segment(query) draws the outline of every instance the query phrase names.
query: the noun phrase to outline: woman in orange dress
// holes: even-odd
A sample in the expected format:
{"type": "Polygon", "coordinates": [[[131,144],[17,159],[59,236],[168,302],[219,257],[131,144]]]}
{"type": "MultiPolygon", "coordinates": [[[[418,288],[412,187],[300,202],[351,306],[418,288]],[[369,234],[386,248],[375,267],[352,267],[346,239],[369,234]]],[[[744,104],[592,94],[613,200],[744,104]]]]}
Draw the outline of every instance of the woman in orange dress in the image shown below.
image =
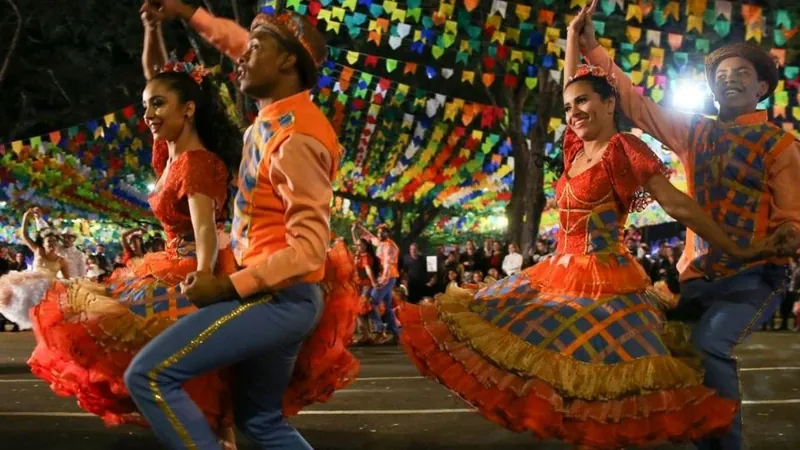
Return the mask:
{"type": "MultiPolygon", "coordinates": [[[[118,274],[112,284],[100,284],[81,279],[67,286],[54,285],[31,313],[37,344],[29,364],[34,374],[50,383],[51,389],[61,396],[75,396],[83,409],[101,417],[107,425],[129,423],[146,424],[130,397],[123,378],[126,369],[137,352],[153,338],[182,317],[197,309],[181,293],[180,284],[190,272],[203,271],[228,274],[234,270],[230,250],[218,250],[218,223],[225,220],[230,174],[237,170],[240,158],[241,133],[229,120],[205,69],[185,63],[166,63],[159,28],[146,21],[145,55],[160,56],[144,69],[148,81],[143,94],[145,121],[154,137],[152,164],[158,180],[149,200],[152,210],[165,230],[168,240],[166,251],[146,254],[141,262],[118,274]]],[[[233,436],[228,384],[221,373],[210,373],[187,382],[186,387],[214,429],[230,442],[233,436]]]]}
{"type": "MultiPolygon", "coordinates": [[[[564,142],[565,171],[555,187],[560,220],[556,253],[520,273],[473,292],[452,287],[429,306],[404,305],[400,315],[405,328],[400,341],[422,374],[434,377],[476,407],[487,418],[513,431],[529,431],[539,438],[556,438],[585,448],[610,449],[692,439],[725,431],[733,419],[738,403],[723,398],[702,384],[703,374],[682,327],[665,323],[662,300],[653,290],[648,277],[625,247],[623,229],[629,211],[644,208],[652,194],[668,213],[735,258],[747,259],[771,252],[762,247],[744,249],[737,246],[692,199],[674,188],[664,174],[665,167],[641,139],[619,132],[615,123],[616,82],[596,67],[578,67],[577,33],[569,32],[564,99],[568,125],[564,142]]],[[[588,20],[584,10],[575,21],[588,20]]]]}

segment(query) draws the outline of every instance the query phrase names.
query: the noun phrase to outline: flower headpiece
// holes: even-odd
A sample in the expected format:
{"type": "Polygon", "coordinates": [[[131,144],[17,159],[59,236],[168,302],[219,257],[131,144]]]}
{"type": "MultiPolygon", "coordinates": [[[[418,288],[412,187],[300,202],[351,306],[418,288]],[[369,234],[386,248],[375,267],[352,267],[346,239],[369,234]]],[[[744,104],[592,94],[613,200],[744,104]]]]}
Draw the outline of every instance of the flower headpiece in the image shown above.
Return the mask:
{"type": "Polygon", "coordinates": [[[187,62],[170,61],[165,64],[160,71],[161,73],[168,72],[179,72],[188,74],[198,85],[202,86],[202,81],[204,77],[210,73],[210,71],[202,65],[198,64],[194,64],[187,62]]]}
{"type": "Polygon", "coordinates": [[[578,68],[574,75],[569,78],[570,83],[583,77],[591,76],[603,78],[609,83],[615,93],[619,93],[619,88],[617,80],[614,74],[609,74],[602,68],[598,66],[582,64],[578,68]]]}

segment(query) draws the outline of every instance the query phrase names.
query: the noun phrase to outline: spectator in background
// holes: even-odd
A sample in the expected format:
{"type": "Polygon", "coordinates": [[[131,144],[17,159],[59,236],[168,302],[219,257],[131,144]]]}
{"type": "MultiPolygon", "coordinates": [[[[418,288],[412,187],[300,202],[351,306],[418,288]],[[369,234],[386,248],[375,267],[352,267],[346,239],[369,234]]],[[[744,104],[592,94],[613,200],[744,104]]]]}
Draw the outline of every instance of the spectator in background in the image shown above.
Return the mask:
{"type": "Polygon", "coordinates": [[[509,252],[503,260],[502,267],[503,272],[508,276],[514,275],[520,272],[522,268],[523,258],[521,254],[518,251],[516,244],[512,243],[508,245],[509,252]]]}
{"type": "Polygon", "coordinates": [[[491,254],[488,258],[489,262],[487,267],[487,271],[488,270],[493,268],[499,271],[502,270],[503,261],[505,256],[503,252],[502,245],[500,242],[493,241],[492,246],[492,250],[491,254]]]}
{"type": "Polygon", "coordinates": [[[454,287],[459,287],[460,285],[460,281],[461,277],[459,273],[455,270],[453,269],[449,269],[447,273],[447,288],[454,287]]]}
{"type": "Polygon", "coordinates": [[[476,270],[480,270],[482,266],[482,262],[479,254],[472,240],[467,240],[465,244],[465,251],[461,256],[460,261],[464,267],[464,271],[468,274],[470,274],[476,270]]]}
{"type": "Polygon", "coordinates": [[[425,258],[419,251],[417,243],[412,243],[409,248],[409,252],[401,259],[401,268],[408,278],[408,299],[410,303],[417,303],[429,293],[426,286],[430,278],[427,272],[427,267],[425,258]]]}
{"type": "MultiPolygon", "coordinates": [[[[789,331],[789,320],[793,313],[793,307],[795,302],[798,298],[798,291],[800,287],[798,284],[798,264],[796,259],[794,259],[790,262],[789,271],[790,275],[787,293],[782,300],[779,308],[780,318],[781,320],[780,325],[774,328],[775,330],[784,331],[789,331]]],[[[774,315],[773,319],[769,321],[770,326],[774,324],[774,315]]],[[[795,322],[795,329],[798,324],[795,322]]]]}
{"type": "Polygon", "coordinates": [[[457,273],[460,280],[464,272],[464,267],[459,261],[457,252],[453,251],[447,255],[444,264],[440,268],[439,272],[440,278],[440,292],[444,292],[449,284],[449,272],[453,271],[457,273]]]}
{"type": "Polygon", "coordinates": [[[8,249],[3,246],[0,250],[0,276],[7,274],[11,269],[11,262],[8,253],[8,249]]]}
{"type": "Polygon", "coordinates": [[[105,254],[105,249],[103,244],[96,244],[96,250],[93,256],[95,257],[96,263],[99,268],[104,273],[109,273],[111,268],[108,259],[105,254]]]}
{"type": "Polygon", "coordinates": [[[492,255],[493,251],[493,243],[494,243],[492,238],[484,238],[483,246],[480,250],[480,254],[482,262],[482,266],[481,268],[484,272],[488,271],[489,267],[489,261],[492,255]]]}
{"type": "Polygon", "coordinates": [[[25,255],[21,252],[17,252],[15,256],[14,262],[10,264],[10,270],[13,271],[23,272],[28,270],[28,266],[25,260],[25,255]]]}
{"type": "Polygon", "coordinates": [[[535,245],[535,249],[532,256],[533,264],[534,265],[543,260],[547,256],[551,253],[549,246],[547,241],[543,239],[538,239],[535,245]]]}

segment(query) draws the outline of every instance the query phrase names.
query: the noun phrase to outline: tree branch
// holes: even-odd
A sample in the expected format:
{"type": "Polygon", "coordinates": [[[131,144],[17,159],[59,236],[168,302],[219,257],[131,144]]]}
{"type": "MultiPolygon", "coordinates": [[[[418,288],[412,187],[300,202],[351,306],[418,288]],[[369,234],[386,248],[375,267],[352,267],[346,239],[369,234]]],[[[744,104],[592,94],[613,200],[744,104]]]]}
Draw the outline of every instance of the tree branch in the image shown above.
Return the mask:
{"type": "Polygon", "coordinates": [[[71,106],[73,103],[71,99],[65,91],[57,79],[52,69],[46,69],[47,72],[62,95],[68,102],[71,106]]]}
{"type": "Polygon", "coordinates": [[[21,33],[23,21],[22,16],[14,0],[7,0],[17,16],[17,23],[14,34],[8,52],[0,69],[0,87],[6,75],[11,59],[19,40],[21,33]]]}

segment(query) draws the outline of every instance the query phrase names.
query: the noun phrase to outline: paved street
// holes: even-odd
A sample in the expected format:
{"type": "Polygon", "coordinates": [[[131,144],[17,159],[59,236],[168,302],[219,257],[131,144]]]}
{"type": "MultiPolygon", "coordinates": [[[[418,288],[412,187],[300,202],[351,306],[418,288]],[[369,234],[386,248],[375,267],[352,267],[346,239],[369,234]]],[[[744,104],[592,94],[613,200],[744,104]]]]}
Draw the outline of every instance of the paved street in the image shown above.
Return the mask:
{"type": "MultiPolygon", "coordinates": [[[[394,347],[363,347],[355,350],[362,363],[361,378],[347,389],[338,393],[330,403],[311,408],[292,421],[317,450],[485,449],[498,450],[547,449],[567,449],[565,445],[535,442],[529,435],[511,433],[484,420],[459,399],[437,383],[420,377],[399,349],[394,347]]],[[[105,428],[98,419],[82,412],[71,398],[59,398],[30,374],[25,362],[33,347],[32,333],[0,333],[0,448],[19,450],[27,449],[98,450],[159,449],[159,445],[148,430],[134,427],[105,428]]],[[[746,431],[751,450],[800,449],[800,333],[758,333],[740,351],[745,402],[746,431]]],[[[242,437],[240,449],[255,449],[242,437]]],[[[691,446],[664,446],[660,449],[687,449],[691,446]]]]}

